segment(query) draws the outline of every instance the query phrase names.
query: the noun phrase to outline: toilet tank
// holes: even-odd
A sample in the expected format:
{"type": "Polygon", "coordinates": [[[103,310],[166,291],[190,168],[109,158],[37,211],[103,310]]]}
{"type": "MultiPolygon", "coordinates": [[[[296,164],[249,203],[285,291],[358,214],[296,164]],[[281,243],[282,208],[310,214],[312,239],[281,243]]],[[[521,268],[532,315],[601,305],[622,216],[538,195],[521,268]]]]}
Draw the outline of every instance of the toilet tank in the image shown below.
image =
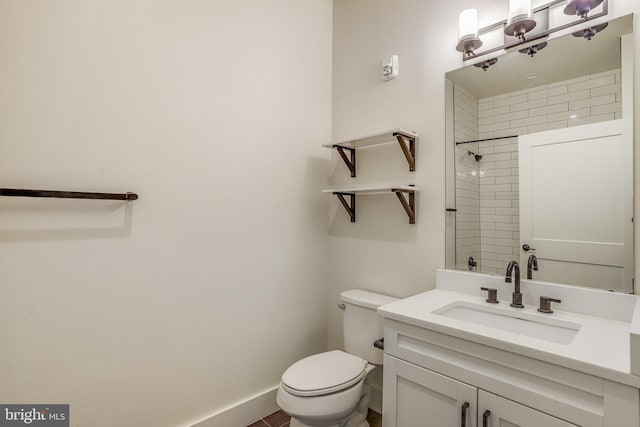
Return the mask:
{"type": "Polygon", "coordinates": [[[345,306],[343,313],[343,338],[344,350],[348,353],[358,356],[373,364],[381,365],[383,361],[383,351],[373,346],[374,342],[383,337],[383,318],[377,314],[377,307],[398,300],[392,297],[359,289],[353,289],[341,293],[341,300],[345,306]]]}

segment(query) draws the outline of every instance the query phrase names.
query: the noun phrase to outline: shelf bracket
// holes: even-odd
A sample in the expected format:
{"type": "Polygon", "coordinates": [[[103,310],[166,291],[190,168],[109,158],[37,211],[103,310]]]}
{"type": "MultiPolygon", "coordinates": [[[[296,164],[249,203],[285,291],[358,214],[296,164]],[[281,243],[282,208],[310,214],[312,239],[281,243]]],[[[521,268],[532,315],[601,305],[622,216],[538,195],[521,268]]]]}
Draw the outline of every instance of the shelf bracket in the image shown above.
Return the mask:
{"type": "Polygon", "coordinates": [[[405,157],[409,165],[409,171],[415,171],[415,165],[416,161],[415,156],[415,138],[408,137],[402,134],[398,133],[394,133],[395,138],[396,137],[405,157]]]}
{"type": "Polygon", "coordinates": [[[351,177],[356,177],[356,148],[351,148],[345,147],[338,145],[334,145],[334,148],[336,148],[338,153],[343,160],[347,166],[351,174],[351,177]],[[348,158],[344,150],[348,150],[351,154],[348,158]]]}
{"type": "Polygon", "coordinates": [[[398,189],[392,189],[392,192],[394,192],[398,198],[409,218],[409,224],[415,224],[415,191],[398,189]],[[407,199],[402,193],[408,193],[408,201],[407,199]]]}
{"type": "Polygon", "coordinates": [[[356,195],[353,193],[346,193],[334,192],[333,194],[337,196],[341,203],[347,211],[350,216],[350,221],[355,223],[356,219],[356,195]],[[344,196],[350,196],[350,203],[347,202],[344,196]]]}

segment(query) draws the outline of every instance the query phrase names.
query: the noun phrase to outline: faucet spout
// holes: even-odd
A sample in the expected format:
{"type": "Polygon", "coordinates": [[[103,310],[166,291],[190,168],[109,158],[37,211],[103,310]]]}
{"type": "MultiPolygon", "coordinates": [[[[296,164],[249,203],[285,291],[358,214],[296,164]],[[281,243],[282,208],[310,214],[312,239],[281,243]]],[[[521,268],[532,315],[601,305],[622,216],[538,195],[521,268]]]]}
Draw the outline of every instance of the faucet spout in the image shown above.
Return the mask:
{"type": "Polygon", "coordinates": [[[537,257],[533,254],[529,256],[527,266],[527,280],[531,280],[533,275],[531,271],[538,271],[538,266],[537,257]]]}
{"type": "Polygon", "coordinates": [[[516,293],[520,293],[520,271],[519,264],[514,260],[509,262],[506,270],[505,279],[505,283],[512,283],[512,271],[515,277],[514,290],[516,293]]]}
{"type": "Polygon", "coordinates": [[[514,291],[512,294],[512,300],[511,307],[522,308],[525,306],[522,303],[522,294],[520,291],[520,271],[519,264],[515,260],[511,260],[508,264],[505,275],[505,283],[512,283],[512,274],[514,281],[514,291]]]}

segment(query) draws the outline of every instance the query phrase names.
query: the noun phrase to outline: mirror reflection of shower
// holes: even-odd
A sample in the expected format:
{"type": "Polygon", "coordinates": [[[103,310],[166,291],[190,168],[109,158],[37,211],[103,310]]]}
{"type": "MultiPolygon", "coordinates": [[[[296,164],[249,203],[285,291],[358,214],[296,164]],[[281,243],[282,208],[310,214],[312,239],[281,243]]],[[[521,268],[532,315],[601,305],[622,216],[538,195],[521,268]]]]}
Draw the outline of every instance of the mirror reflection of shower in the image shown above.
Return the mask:
{"type": "Polygon", "coordinates": [[[477,103],[467,101],[469,97],[462,87],[456,87],[456,100],[455,105],[459,124],[466,118],[470,126],[458,126],[455,144],[455,205],[457,210],[455,215],[456,255],[456,268],[471,271],[482,271],[480,260],[481,256],[480,211],[480,186],[483,164],[483,155],[478,138],[478,118],[477,103]]]}

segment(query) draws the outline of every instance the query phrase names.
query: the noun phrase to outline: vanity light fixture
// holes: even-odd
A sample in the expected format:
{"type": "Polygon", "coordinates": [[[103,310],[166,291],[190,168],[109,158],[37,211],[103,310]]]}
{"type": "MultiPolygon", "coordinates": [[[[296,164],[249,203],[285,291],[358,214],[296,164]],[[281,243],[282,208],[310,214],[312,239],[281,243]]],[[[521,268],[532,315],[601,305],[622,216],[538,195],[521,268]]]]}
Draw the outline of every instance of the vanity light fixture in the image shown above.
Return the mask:
{"type": "Polygon", "coordinates": [[[506,35],[515,37],[523,41],[526,41],[526,36],[525,34],[532,30],[537,24],[533,17],[533,12],[531,6],[531,0],[509,0],[509,9],[507,25],[503,31],[506,35]]]}
{"type": "Polygon", "coordinates": [[[459,32],[458,43],[456,49],[457,51],[462,52],[465,58],[471,57],[475,55],[475,50],[482,46],[482,42],[478,37],[477,9],[473,8],[463,10],[459,15],[459,32]]]}
{"type": "MultiPolygon", "coordinates": [[[[531,55],[537,52],[546,37],[553,33],[571,28],[578,25],[584,26],[585,22],[597,19],[608,15],[608,5],[610,0],[551,0],[546,4],[532,8],[532,0],[509,0],[508,18],[482,28],[478,29],[478,10],[473,8],[463,10],[459,15],[459,30],[456,50],[462,53],[463,61],[478,58],[485,55],[505,50],[515,49],[527,42],[540,41],[537,45],[531,48],[527,47],[519,48],[531,55]],[[552,13],[562,5],[564,14],[576,17],[569,22],[553,19],[557,14],[552,13]],[[504,34],[502,44],[493,36],[496,31],[504,34]]],[[[604,28],[606,24],[600,24],[575,32],[574,35],[589,39],[604,28]]],[[[477,66],[485,70],[492,64],[491,60],[480,62],[477,66]]]]}
{"type": "Polygon", "coordinates": [[[579,16],[583,19],[586,20],[590,11],[601,4],[604,0],[566,0],[566,6],[564,9],[564,13],[568,15],[575,15],[579,16]]]}

